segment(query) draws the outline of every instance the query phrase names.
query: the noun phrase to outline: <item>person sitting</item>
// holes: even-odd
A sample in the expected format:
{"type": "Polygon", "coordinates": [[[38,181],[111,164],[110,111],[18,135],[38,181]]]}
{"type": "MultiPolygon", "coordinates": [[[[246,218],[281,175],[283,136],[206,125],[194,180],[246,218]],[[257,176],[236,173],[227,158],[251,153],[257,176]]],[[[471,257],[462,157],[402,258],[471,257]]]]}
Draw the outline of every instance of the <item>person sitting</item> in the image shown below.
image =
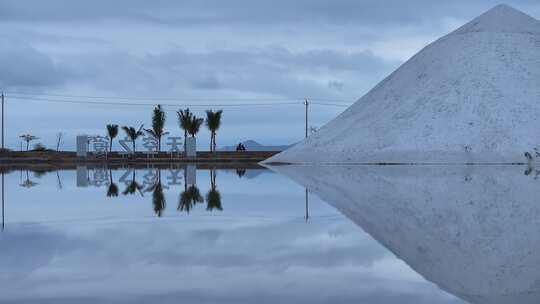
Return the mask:
{"type": "Polygon", "coordinates": [[[244,143],[240,143],[240,149],[241,147],[240,151],[246,151],[246,147],[242,144],[244,143]]]}
{"type": "Polygon", "coordinates": [[[242,151],[242,144],[240,143],[236,146],[236,151],[239,152],[237,151],[242,151]]]}

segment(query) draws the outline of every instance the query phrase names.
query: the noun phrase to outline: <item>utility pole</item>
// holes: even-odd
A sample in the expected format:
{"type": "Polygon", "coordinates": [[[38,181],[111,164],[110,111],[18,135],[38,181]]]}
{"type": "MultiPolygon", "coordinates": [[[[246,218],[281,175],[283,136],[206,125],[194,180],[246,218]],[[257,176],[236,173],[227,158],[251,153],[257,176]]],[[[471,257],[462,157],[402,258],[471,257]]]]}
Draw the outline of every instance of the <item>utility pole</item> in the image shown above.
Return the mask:
{"type": "Polygon", "coordinates": [[[308,99],[305,99],[304,106],[305,104],[305,138],[309,137],[308,136],[308,110],[309,104],[308,99]]]}
{"type": "Polygon", "coordinates": [[[2,127],[1,134],[1,147],[3,151],[5,147],[4,146],[4,94],[2,91],[1,96],[1,129],[2,127]]]}
{"type": "Polygon", "coordinates": [[[4,176],[4,172],[2,172],[1,175],[1,188],[2,194],[1,192],[2,208],[2,230],[3,232],[5,227],[4,210],[4,176]]]}

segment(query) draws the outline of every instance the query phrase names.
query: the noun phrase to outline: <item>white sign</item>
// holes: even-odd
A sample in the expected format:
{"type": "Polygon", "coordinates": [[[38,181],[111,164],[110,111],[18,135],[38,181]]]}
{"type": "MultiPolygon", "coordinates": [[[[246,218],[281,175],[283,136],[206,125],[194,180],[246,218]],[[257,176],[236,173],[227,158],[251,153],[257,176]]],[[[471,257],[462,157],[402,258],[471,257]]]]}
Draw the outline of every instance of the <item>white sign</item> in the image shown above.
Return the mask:
{"type": "Polygon", "coordinates": [[[124,154],[133,154],[133,149],[132,151],[130,144],[131,146],[131,141],[127,135],[124,139],[119,140],[119,143],[121,146],[127,153],[121,153],[124,154]]]}
{"type": "Polygon", "coordinates": [[[76,137],[77,153],[77,157],[86,157],[87,155],[87,148],[88,136],[84,135],[80,135],[76,137]]]}

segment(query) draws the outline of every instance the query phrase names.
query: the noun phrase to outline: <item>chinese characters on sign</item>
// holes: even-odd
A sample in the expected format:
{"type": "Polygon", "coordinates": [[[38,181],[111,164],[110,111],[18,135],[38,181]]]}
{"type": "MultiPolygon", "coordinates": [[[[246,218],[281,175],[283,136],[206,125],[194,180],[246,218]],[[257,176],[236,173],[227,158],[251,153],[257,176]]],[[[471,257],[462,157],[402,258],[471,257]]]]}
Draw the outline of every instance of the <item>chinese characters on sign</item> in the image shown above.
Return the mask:
{"type": "MultiPolygon", "coordinates": [[[[93,136],[77,136],[77,153],[81,156],[86,156],[86,152],[94,152],[97,157],[106,157],[107,155],[110,144],[110,137],[97,135],[93,136]]],[[[142,139],[143,144],[142,145],[148,158],[158,153],[159,149],[159,140],[150,134],[146,134],[142,139]]],[[[166,144],[171,157],[180,155],[184,149],[183,137],[166,137],[166,144]]],[[[130,155],[134,153],[132,146],[132,140],[127,137],[118,140],[119,145],[124,149],[118,153],[122,155],[130,155]]]]}
{"type": "Polygon", "coordinates": [[[90,136],[89,135],[88,140],[89,145],[92,145],[93,150],[95,153],[97,157],[106,157],[109,144],[109,138],[105,136],[90,136]]]}

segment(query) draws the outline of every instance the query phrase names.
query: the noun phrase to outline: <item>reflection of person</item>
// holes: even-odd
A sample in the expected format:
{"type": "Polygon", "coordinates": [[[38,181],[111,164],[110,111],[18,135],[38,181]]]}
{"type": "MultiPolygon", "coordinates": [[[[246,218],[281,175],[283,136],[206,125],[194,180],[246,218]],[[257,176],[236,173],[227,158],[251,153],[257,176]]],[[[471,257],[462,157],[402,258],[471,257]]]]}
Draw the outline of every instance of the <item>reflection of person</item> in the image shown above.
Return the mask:
{"type": "Polygon", "coordinates": [[[238,168],[240,169],[236,169],[236,172],[237,174],[240,178],[244,176],[246,172],[246,169],[242,169],[238,168]]]}

